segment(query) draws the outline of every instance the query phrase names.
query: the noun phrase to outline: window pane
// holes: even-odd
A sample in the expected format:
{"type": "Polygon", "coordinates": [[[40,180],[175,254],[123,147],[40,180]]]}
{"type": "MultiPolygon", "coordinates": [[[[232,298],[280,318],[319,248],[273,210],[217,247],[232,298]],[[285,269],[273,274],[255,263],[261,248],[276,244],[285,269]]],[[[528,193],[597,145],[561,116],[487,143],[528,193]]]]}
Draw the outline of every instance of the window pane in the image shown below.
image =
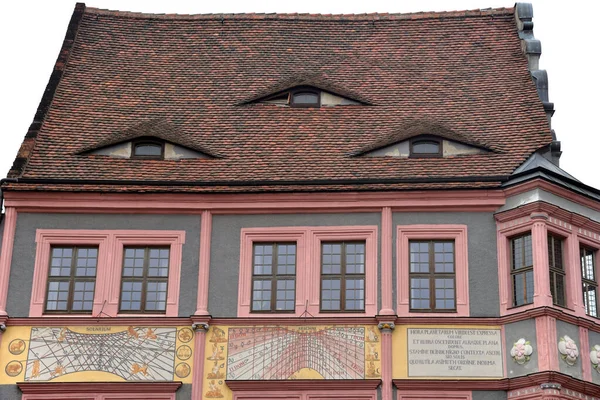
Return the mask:
{"type": "Polygon", "coordinates": [[[322,243],[322,274],[341,274],[342,247],[342,243],[322,243]]]}
{"type": "Polygon", "coordinates": [[[584,304],[585,306],[586,314],[594,317],[598,317],[597,310],[597,286],[590,285],[584,282],[583,287],[584,304]]]}
{"type": "Polygon", "coordinates": [[[319,103],[319,96],[317,93],[307,92],[298,92],[293,95],[293,104],[314,105],[318,105],[319,103]]]}
{"type": "Polygon", "coordinates": [[[595,272],[594,267],[595,269],[594,251],[586,248],[581,248],[580,251],[581,258],[582,278],[591,281],[596,281],[595,276],[595,272]]]}
{"type": "Polygon", "coordinates": [[[136,144],[134,150],[134,156],[153,156],[160,157],[162,153],[162,146],[157,144],[147,143],[136,144]]]}
{"type": "Polygon", "coordinates": [[[440,151],[440,146],[439,142],[435,141],[422,140],[420,141],[416,141],[412,143],[412,154],[438,154],[440,151]]]}

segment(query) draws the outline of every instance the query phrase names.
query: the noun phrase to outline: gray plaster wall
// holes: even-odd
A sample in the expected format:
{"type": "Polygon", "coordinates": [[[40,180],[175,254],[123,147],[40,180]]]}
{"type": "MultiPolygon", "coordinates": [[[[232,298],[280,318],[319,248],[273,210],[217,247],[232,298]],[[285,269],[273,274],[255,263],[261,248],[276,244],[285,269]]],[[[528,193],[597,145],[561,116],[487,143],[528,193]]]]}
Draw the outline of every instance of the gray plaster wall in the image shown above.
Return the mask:
{"type": "Polygon", "coordinates": [[[184,384],[177,390],[176,395],[176,400],[191,400],[192,394],[192,385],[190,384],[184,384]]]}
{"type": "Polygon", "coordinates": [[[17,385],[0,385],[0,399],[3,400],[21,400],[22,396],[22,394],[17,385]]]}
{"type": "Polygon", "coordinates": [[[199,254],[200,216],[196,215],[155,215],[59,214],[48,214],[18,213],[9,285],[7,311],[11,317],[24,317],[29,315],[30,295],[32,287],[33,273],[36,251],[35,235],[37,229],[82,229],[111,230],[115,229],[126,230],[182,230],[186,232],[185,242],[183,248],[180,285],[179,316],[188,316],[194,313],[196,308],[199,254]]]}
{"type": "MultiPolygon", "coordinates": [[[[393,223],[394,229],[393,234],[394,244],[397,240],[396,229],[398,225],[431,224],[467,224],[469,273],[469,289],[470,317],[492,317],[499,316],[499,306],[496,233],[496,225],[492,212],[435,212],[431,213],[417,212],[394,212],[393,217],[393,223]]],[[[396,260],[396,246],[393,246],[393,266],[397,265],[396,260]]],[[[394,282],[396,282],[396,268],[394,268],[394,282]]],[[[394,304],[396,304],[396,294],[394,290],[394,304]]]]}
{"type": "Polygon", "coordinates": [[[507,371],[508,378],[527,375],[538,371],[538,348],[536,332],[536,325],[534,319],[529,319],[505,325],[505,348],[507,371]],[[529,361],[522,365],[515,362],[511,356],[510,352],[515,342],[516,342],[522,338],[529,342],[534,349],[529,361]]]}
{"type": "Polygon", "coordinates": [[[589,362],[589,354],[583,355],[580,352],[579,358],[574,366],[569,366],[562,358],[558,348],[558,342],[560,338],[566,335],[573,339],[577,345],[579,350],[581,350],[581,346],[579,332],[579,327],[560,320],[556,320],[557,336],[557,344],[550,344],[550,349],[554,348],[557,353],[558,357],[559,370],[563,373],[579,379],[583,379],[582,370],[582,362],[589,362]]]}
{"type": "MultiPolygon", "coordinates": [[[[237,317],[238,291],[240,252],[240,233],[242,228],[263,227],[312,226],[340,226],[363,225],[378,225],[378,277],[380,277],[380,227],[381,213],[361,213],[341,214],[312,214],[258,215],[214,215],[212,221],[211,254],[209,286],[209,313],[214,317],[237,317]]],[[[381,307],[380,295],[378,291],[378,309],[381,307]]],[[[378,281],[378,287],[382,286],[378,281]]]]}
{"type": "Polygon", "coordinates": [[[505,400],[507,399],[507,395],[505,391],[474,391],[473,390],[472,395],[473,400],[505,400]]]}
{"type": "MultiPolygon", "coordinates": [[[[589,340],[589,348],[591,352],[595,345],[600,345],[600,333],[589,330],[588,332],[589,340]]],[[[600,384],[600,372],[596,371],[592,366],[591,370],[592,377],[592,381],[596,384],[600,384]]],[[[589,362],[589,355],[583,354],[582,357],[582,362],[589,362]]]]}

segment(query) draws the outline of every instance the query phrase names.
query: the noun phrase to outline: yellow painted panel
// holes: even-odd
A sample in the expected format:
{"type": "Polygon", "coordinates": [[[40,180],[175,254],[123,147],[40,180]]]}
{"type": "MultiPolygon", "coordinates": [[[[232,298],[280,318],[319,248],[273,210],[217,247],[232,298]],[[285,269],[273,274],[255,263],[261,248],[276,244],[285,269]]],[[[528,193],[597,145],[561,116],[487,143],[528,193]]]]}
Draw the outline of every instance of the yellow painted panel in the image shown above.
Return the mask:
{"type": "Polygon", "coordinates": [[[225,384],[225,379],[236,380],[340,379],[381,379],[381,344],[379,331],[375,325],[351,325],[315,325],[306,326],[212,326],[207,334],[205,354],[203,397],[207,399],[232,399],[232,393],[225,384]]]}
{"type": "Polygon", "coordinates": [[[54,381],[69,382],[92,381],[180,381],[191,384],[194,345],[193,340],[193,331],[188,327],[110,326],[23,327],[19,326],[9,326],[2,336],[0,352],[0,384],[12,384],[23,381],[34,382],[54,381]]]}
{"type": "MultiPolygon", "coordinates": [[[[408,329],[476,329],[480,330],[493,329],[501,329],[500,326],[461,325],[460,325],[397,325],[392,335],[392,346],[393,364],[392,373],[393,379],[405,379],[409,378],[408,373],[408,329]]],[[[426,377],[409,377],[412,379],[445,379],[452,380],[461,379],[461,377],[453,376],[449,377],[431,376],[426,377]]],[[[476,378],[462,378],[465,379],[478,379],[476,378]]],[[[488,378],[480,378],[483,379],[490,379],[488,378]]]]}

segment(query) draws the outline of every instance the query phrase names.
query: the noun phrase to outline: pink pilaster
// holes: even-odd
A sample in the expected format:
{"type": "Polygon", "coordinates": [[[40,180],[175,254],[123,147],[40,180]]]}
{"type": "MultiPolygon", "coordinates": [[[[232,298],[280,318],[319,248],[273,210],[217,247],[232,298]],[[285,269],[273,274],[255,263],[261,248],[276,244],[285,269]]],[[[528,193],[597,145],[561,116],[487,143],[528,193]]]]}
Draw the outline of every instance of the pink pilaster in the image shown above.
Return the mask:
{"type": "Polygon", "coordinates": [[[396,325],[392,322],[381,322],[378,326],[381,332],[381,354],[382,359],[381,363],[382,389],[382,400],[392,400],[393,393],[392,386],[392,332],[396,325]]]}
{"type": "Polygon", "coordinates": [[[8,315],[6,310],[10,273],[12,256],[13,250],[14,238],[16,227],[17,213],[15,207],[6,207],[5,214],[4,229],[2,243],[2,252],[0,256],[0,315],[8,315]]]}
{"type": "Polygon", "coordinates": [[[558,352],[557,348],[558,344],[556,326],[556,319],[548,316],[541,316],[536,318],[536,328],[538,364],[539,371],[558,371],[558,352]]]}
{"type": "MultiPolygon", "coordinates": [[[[203,381],[205,350],[205,344],[206,330],[201,327],[195,330],[194,349],[192,392],[191,400],[202,400],[203,381]]],[[[207,327],[209,325],[203,325],[207,327]]]]}
{"type": "Polygon", "coordinates": [[[567,274],[567,283],[568,285],[567,290],[568,302],[572,307],[577,315],[584,317],[586,316],[585,307],[583,300],[582,277],[580,254],[580,243],[577,237],[577,233],[573,229],[567,242],[568,247],[566,264],[568,273],[567,274]]]}
{"type": "Polygon", "coordinates": [[[552,306],[553,302],[549,282],[549,263],[548,256],[547,229],[546,225],[547,215],[540,213],[535,213],[530,216],[534,222],[531,229],[532,237],[533,264],[534,274],[534,302],[535,306],[552,306]]]}
{"type": "Polygon", "coordinates": [[[394,315],[392,294],[393,288],[393,278],[392,280],[393,270],[392,261],[393,233],[392,212],[391,207],[385,207],[382,209],[381,222],[381,302],[382,300],[380,315],[394,315]]]}
{"type": "Polygon", "coordinates": [[[590,353],[589,340],[589,336],[588,329],[583,327],[579,327],[580,354],[581,355],[582,369],[583,379],[587,381],[592,381],[591,362],[587,361],[590,353]]]}
{"type": "Polygon", "coordinates": [[[208,297],[209,281],[210,259],[211,240],[212,230],[212,215],[210,211],[206,210],[202,212],[201,221],[200,243],[199,266],[198,286],[197,305],[196,315],[208,315],[208,297]]]}

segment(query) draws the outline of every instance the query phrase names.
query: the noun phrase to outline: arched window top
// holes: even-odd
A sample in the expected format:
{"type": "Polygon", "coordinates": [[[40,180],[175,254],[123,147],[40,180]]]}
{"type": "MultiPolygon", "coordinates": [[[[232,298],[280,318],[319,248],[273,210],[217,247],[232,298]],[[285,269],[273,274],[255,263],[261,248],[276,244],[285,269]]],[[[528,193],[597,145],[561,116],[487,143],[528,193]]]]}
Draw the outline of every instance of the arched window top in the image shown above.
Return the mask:
{"type": "Polygon", "coordinates": [[[320,107],[320,92],[308,90],[299,90],[292,93],[290,105],[294,107],[320,107]]]}
{"type": "Polygon", "coordinates": [[[163,143],[158,142],[154,141],[142,140],[133,143],[132,158],[134,158],[162,159],[164,154],[164,147],[163,143]]]}
{"type": "Polygon", "coordinates": [[[442,157],[442,142],[440,139],[431,137],[419,137],[421,138],[416,138],[410,141],[410,157],[442,157]]]}

